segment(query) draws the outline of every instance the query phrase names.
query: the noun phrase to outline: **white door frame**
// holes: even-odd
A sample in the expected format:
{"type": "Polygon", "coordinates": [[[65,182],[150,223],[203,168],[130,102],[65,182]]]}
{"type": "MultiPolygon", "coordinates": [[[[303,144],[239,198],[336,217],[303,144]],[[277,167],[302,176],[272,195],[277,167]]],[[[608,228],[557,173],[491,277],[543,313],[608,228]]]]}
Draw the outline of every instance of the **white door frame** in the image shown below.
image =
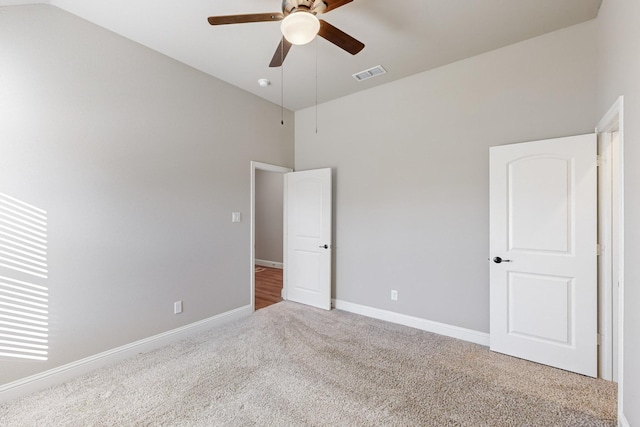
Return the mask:
{"type": "MultiPolygon", "coordinates": [[[[250,303],[252,312],[255,311],[255,201],[256,179],[256,170],[260,170],[272,172],[277,172],[283,174],[294,171],[291,168],[253,161],[251,161],[250,164],[251,175],[250,184],[250,240],[250,303]]],[[[285,220],[286,222],[286,212],[284,212],[285,206],[283,206],[283,211],[285,220]]],[[[283,288],[283,296],[285,294],[283,288]]],[[[283,262],[285,261],[283,257],[283,262]]]]}
{"type": "MultiPolygon", "coordinates": [[[[619,286],[618,295],[618,344],[617,348],[618,374],[618,413],[623,414],[622,384],[623,380],[623,357],[624,285],[624,147],[623,112],[624,98],[620,96],[598,124],[595,129],[599,139],[603,142],[602,146],[599,150],[599,155],[606,155],[611,149],[611,136],[612,132],[618,132],[619,162],[613,169],[617,172],[618,192],[620,196],[618,200],[617,209],[620,215],[616,219],[618,223],[618,241],[617,256],[619,286]]],[[[610,297],[613,285],[610,279],[599,283],[601,294],[609,296],[601,306],[600,319],[602,342],[600,350],[601,374],[604,379],[612,379],[613,361],[611,351],[613,347],[613,311],[613,305],[610,297]]],[[[608,209],[603,218],[599,218],[599,225],[610,231],[613,222],[612,209],[608,209]]],[[[599,266],[605,271],[611,271],[611,256],[603,256],[599,266]]],[[[610,174],[601,174],[602,179],[612,180],[610,174]]],[[[608,164],[602,169],[611,170],[612,165],[608,164]]],[[[611,194],[605,194],[603,198],[611,200],[611,194]]],[[[608,253],[605,242],[604,253],[608,253]]],[[[611,187],[609,182],[604,188],[611,187]]]]}

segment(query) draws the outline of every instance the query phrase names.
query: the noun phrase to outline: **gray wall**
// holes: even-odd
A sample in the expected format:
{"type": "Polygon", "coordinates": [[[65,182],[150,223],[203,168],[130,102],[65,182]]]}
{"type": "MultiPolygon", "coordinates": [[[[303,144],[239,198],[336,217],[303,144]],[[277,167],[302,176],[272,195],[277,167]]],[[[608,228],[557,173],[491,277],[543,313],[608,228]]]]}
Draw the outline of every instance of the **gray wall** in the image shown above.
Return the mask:
{"type": "Polygon", "coordinates": [[[261,170],[256,170],[255,177],[256,182],[255,191],[255,258],[258,260],[269,261],[279,263],[283,263],[283,208],[284,186],[284,175],[280,173],[261,170]]]}
{"type": "Polygon", "coordinates": [[[293,166],[293,115],[287,111],[286,126],[280,125],[280,108],[256,97],[62,11],[47,5],[0,8],[0,191],[48,211],[49,227],[50,353],[47,363],[0,359],[0,383],[4,383],[250,304],[249,236],[250,160],[293,166]],[[184,300],[184,314],[173,315],[173,301],[184,300]],[[243,223],[231,223],[231,211],[244,212],[243,223]]]}
{"type": "Polygon", "coordinates": [[[341,300],[484,332],[489,332],[488,233],[488,150],[490,146],[592,132],[595,124],[595,23],[591,21],[320,105],[318,109],[320,128],[315,134],[315,112],[313,108],[296,112],[295,163],[297,170],[331,166],[335,171],[334,297],[341,300]],[[390,289],[399,290],[399,301],[390,301],[390,289]]]}
{"type": "Polygon", "coordinates": [[[624,259],[625,263],[624,280],[625,297],[624,302],[624,354],[623,401],[624,415],[631,426],[640,426],[640,359],[640,265],[638,261],[640,254],[640,165],[640,28],[638,24],[640,17],[640,3],[636,0],[604,0],[597,19],[598,33],[599,71],[598,94],[598,117],[602,117],[620,95],[624,95],[624,136],[625,236],[624,259]]]}

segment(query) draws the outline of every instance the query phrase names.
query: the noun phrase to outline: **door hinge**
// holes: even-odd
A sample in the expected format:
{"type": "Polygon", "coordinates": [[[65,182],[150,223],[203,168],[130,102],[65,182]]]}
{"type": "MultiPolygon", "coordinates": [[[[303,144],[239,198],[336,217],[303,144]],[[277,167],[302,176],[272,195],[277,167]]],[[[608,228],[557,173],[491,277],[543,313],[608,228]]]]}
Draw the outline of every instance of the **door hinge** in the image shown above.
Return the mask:
{"type": "Polygon", "coordinates": [[[596,247],[596,254],[597,256],[601,256],[604,251],[604,246],[600,244],[597,244],[596,247]]]}
{"type": "Polygon", "coordinates": [[[602,338],[601,334],[598,333],[596,336],[597,345],[599,346],[602,345],[602,338]]]}
{"type": "Polygon", "coordinates": [[[596,165],[597,167],[601,167],[603,165],[604,161],[602,155],[596,155],[596,165]]]}

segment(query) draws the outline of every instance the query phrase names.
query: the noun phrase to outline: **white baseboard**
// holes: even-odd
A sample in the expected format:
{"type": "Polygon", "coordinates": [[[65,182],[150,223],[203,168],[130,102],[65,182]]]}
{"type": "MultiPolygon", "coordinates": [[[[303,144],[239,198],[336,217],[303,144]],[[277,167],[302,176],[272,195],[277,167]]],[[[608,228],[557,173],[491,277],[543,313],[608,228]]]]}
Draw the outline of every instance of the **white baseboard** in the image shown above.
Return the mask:
{"type": "Polygon", "coordinates": [[[631,427],[631,425],[624,415],[625,414],[619,414],[618,417],[618,423],[619,427],[631,427]]]}
{"type": "Polygon", "coordinates": [[[283,269],[283,263],[281,262],[277,262],[264,260],[260,260],[256,259],[255,261],[255,265],[280,269],[283,269]]]}
{"type": "Polygon", "coordinates": [[[5,384],[0,386],[0,402],[5,402],[64,382],[78,376],[134,356],[140,353],[148,352],[175,342],[211,328],[252,314],[251,304],[209,318],[119,347],[31,376],[5,384]]]}
{"type": "Polygon", "coordinates": [[[339,300],[333,300],[333,304],[336,309],[342,310],[390,322],[407,326],[426,331],[462,340],[471,342],[485,346],[489,346],[489,334],[477,331],[437,322],[384,310],[339,300]]]}

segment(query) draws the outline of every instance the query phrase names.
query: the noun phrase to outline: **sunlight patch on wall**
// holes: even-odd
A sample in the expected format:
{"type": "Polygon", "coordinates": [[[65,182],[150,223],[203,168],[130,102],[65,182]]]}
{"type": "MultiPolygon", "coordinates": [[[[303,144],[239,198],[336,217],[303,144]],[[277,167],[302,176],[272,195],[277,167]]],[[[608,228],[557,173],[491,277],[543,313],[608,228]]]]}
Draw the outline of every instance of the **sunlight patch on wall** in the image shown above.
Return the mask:
{"type": "Polygon", "coordinates": [[[47,258],[47,218],[45,211],[0,192],[0,356],[5,357],[39,360],[47,360],[48,348],[48,290],[44,283],[48,273],[47,258]]]}

